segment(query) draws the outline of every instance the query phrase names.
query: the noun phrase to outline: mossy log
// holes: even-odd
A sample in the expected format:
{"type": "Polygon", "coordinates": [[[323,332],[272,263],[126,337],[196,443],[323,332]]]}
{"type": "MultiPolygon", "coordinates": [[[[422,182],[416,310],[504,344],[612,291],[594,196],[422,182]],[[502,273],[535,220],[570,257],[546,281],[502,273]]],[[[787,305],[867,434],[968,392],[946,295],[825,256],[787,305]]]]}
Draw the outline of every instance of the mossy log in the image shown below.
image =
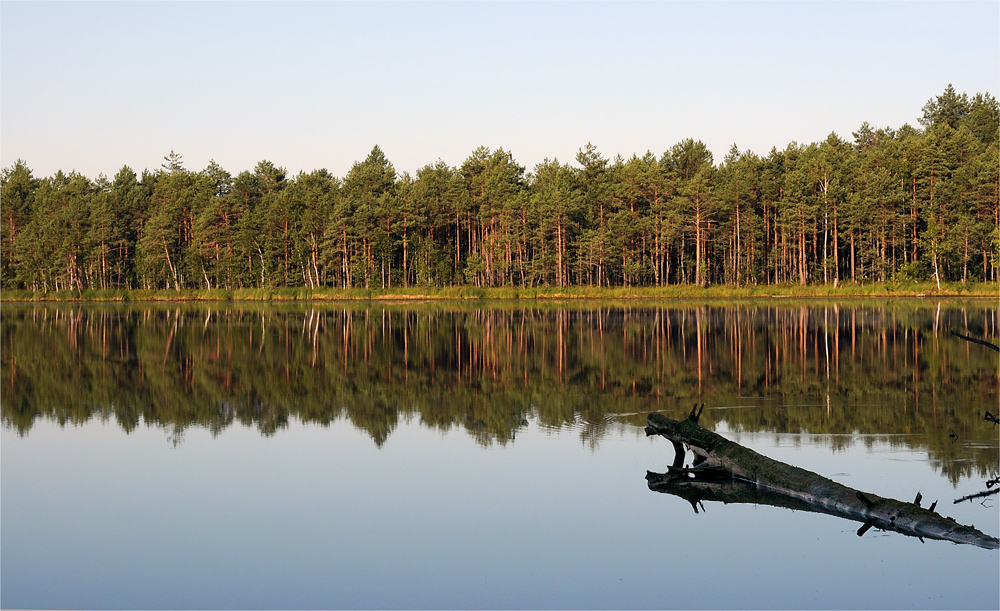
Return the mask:
{"type": "Polygon", "coordinates": [[[807,470],[774,460],[701,427],[698,423],[699,413],[693,411],[686,420],[675,421],[655,412],[647,417],[646,435],[661,435],[673,443],[677,456],[666,474],[647,472],[647,482],[651,490],[673,494],[690,501],[697,513],[699,502],[715,500],[727,503],[750,503],[770,505],[827,514],[862,523],[858,536],[873,527],[925,539],[945,540],[990,549],[1000,549],[1000,540],[934,512],[934,504],[927,508],[920,507],[920,495],[912,502],[903,502],[850,488],[807,470]],[[695,454],[692,468],[682,467],[684,444],[695,454]]]}

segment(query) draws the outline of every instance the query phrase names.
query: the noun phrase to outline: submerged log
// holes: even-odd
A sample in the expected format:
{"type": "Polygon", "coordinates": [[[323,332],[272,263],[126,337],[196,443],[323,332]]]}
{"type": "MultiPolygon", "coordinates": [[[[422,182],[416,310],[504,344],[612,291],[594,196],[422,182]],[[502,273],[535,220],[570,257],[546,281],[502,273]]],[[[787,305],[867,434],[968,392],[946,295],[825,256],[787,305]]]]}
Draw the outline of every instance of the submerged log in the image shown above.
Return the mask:
{"type": "Polygon", "coordinates": [[[678,451],[685,445],[694,453],[696,466],[689,468],[680,467],[681,461],[676,458],[667,473],[646,472],[650,490],[673,494],[689,501],[695,509],[705,500],[732,503],[764,504],[832,515],[861,523],[859,537],[873,527],[920,538],[944,540],[991,549],[1000,549],[1000,540],[934,512],[934,504],[928,509],[919,507],[919,497],[912,503],[890,499],[848,487],[809,471],[771,459],[699,426],[693,411],[692,416],[678,422],[656,412],[648,416],[646,434],[666,437],[678,451]]]}

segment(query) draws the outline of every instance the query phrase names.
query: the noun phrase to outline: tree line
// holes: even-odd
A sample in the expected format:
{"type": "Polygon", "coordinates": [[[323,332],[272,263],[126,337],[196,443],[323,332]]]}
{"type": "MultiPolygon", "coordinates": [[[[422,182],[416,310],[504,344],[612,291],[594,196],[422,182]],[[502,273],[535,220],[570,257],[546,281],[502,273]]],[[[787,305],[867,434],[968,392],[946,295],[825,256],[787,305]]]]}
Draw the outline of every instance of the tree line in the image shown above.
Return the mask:
{"type": "Polygon", "coordinates": [[[38,180],[23,160],[2,171],[0,287],[38,291],[99,289],[378,288],[421,286],[579,286],[614,287],[727,284],[823,284],[924,281],[997,282],[1000,265],[1000,110],[992,94],[958,94],[951,85],[924,106],[919,127],[875,128],[865,122],[848,142],[832,132],[823,142],[774,148],[765,157],[733,147],[718,165],[704,143],[688,138],[662,153],[609,160],[589,143],[576,154],[576,166],[547,159],[528,173],[507,150],[479,147],[457,168],[440,161],[400,176],[378,145],[341,180],[324,169],[293,175],[266,159],[234,177],[212,160],[201,172],[185,169],[181,156],[171,152],[160,169],[138,174],[126,165],[111,180],[61,172],[38,180]]]}

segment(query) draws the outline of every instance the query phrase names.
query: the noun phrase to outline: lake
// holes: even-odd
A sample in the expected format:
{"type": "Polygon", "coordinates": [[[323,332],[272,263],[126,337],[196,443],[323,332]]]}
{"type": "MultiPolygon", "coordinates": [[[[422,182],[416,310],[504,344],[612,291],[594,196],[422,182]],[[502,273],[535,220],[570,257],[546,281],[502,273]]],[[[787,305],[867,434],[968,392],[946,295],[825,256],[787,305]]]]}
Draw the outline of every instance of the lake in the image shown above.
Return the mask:
{"type": "Polygon", "coordinates": [[[992,489],[1000,468],[1000,429],[984,418],[999,413],[1000,357],[952,332],[998,343],[998,303],[994,300],[924,300],[842,302],[460,302],[349,304],[130,304],[114,306],[3,304],[0,314],[2,450],[0,606],[16,608],[999,608],[1000,553],[988,546],[1000,533],[997,494],[954,502],[992,489]],[[834,481],[862,497],[914,502],[980,531],[987,546],[921,538],[829,514],[774,504],[734,480],[704,484],[711,491],[739,488],[722,502],[656,491],[646,475],[677,465],[671,441],[643,431],[650,411],[680,422],[703,403],[699,424],[746,449],[834,481]]]}

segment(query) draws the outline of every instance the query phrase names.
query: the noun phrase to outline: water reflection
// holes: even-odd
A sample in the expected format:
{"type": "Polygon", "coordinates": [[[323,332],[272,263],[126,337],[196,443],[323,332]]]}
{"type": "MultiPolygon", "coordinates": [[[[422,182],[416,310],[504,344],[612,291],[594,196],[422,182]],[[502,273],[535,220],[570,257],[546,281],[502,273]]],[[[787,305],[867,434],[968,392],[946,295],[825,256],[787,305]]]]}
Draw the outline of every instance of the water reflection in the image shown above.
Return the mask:
{"type": "Polygon", "coordinates": [[[825,514],[862,523],[857,533],[861,537],[872,528],[896,532],[913,537],[948,541],[990,549],[1000,549],[1000,540],[935,512],[936,500],[927,508],[921,507],[922,496],[919,492],[913,502],[903,502],[847,487],[812,472],[768,458],[699,426],[700,411],[692,411],[688,417],[678,422],[655,412],[648,416],[647,435],[660,435],[671,441],[675,452],[674,462],[665,474],[647,471],[646,478],[649,490],[673,495],[687,500],[697,514],[704,501],[766,505],[825,514]],[[684,465],[685,446],[695,455],[691,467],[684,465]]]}
{"type": "Polygon", "coordinates": [[[997,471],[996,436],[981,426],[984,411],[998,404],[997,354],[950,335],[950,330],[996,342],[998,307],[991,301],[949,302],[900,301],[881,304],[844,303],[712,305],[702,303],[517,305],[408,304],[271,306],[251,305],[3,306],[1,399],[4,424],[26,435],[38,417],[74,424],[94,418],[114,419],[127,432],[143,422],[166,428],[177,442],[192,425],[218,432],[237,422],[269,435],[287,426],[291,417],[325,426],[344,417],[382,446],[403,419],[417,418],[423,425],[444,430],[460,427],[484,444],[511,442],[530,415],[546,427],[576,428],[587,443],[598,443],[611,426],[623,422],[641,426],[649,410],[682,416],[694,401],[714,406],[703,417],[708,426],[724,421],[731,430],[827,433],[832,445],[851,443],[850,433],[927,447],[933,462],[953,479],[997,471]]]}

